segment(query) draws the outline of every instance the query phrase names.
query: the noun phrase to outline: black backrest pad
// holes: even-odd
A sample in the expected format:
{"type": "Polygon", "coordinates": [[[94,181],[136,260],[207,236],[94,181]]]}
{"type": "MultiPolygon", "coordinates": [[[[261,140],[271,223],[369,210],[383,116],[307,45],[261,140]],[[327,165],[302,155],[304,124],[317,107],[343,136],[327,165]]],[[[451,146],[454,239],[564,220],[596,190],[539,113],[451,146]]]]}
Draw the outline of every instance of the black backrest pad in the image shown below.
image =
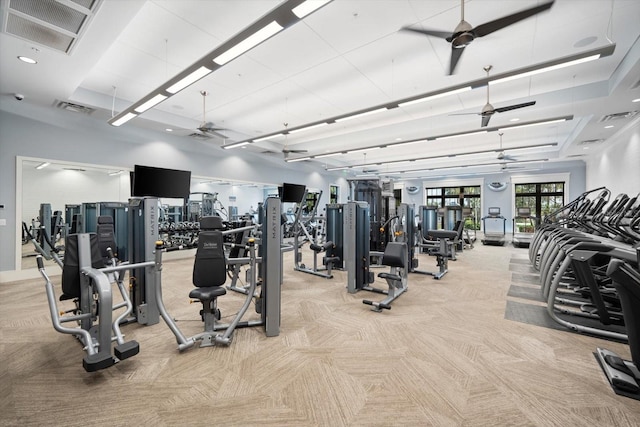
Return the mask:
{"type": "Polygon", "coordinates": [[[219,230],[223,228],[222,218],[218,216],[208,216],[200,218],[200,230],[219,230]]]}
{"type": "Polygon", "coordinates": [[[222,286],[226,280],[226,265],[223,242],[223,236],[221,232],[217,231],[200,231],[198,238],[198,245],[196,253],[193,274],[193,284],[197,287],[201,287],[222,286]]]}
{"type": "MultiPolygon", "coordinates": [[[[72,297],[79,297],[81,293],[81,286],[79,266],[78,241],[78,234],[70,234],[65,239],[65,251],[62,280],[62,290],[65,295],[72,297]]],[[[99,251],[97,235],[91,232],[90,237],[92,268],[99,268],[104,267],[104,263],[99,251]]]]}
{"type": "Polygon", "coordinates": [[[407,256],[406,243],[402,242],[389,242],[386,246],[382,260],[382,264],[387,266],[394,267],[398,267],[403,268],[405,265],[405,260],[407,256]]]}
{"type": "Polygon", "coordinates": [[[100,252],[103,258],[108,258],[107,249],[110,247],[114,253],[117,251],[113,221],[113,217],[106,215],[97,217],[97,226],[98,244],[100,252]]]}

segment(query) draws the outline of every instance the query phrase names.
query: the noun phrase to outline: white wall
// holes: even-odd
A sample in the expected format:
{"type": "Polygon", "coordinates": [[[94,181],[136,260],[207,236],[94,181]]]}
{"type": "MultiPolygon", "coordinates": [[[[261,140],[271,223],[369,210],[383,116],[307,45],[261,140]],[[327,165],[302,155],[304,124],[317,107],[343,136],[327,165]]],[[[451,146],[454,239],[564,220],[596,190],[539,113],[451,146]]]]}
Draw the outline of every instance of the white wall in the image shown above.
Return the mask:
{"type": "Polygon", "coordinates": [[[587,189],[592,189],[604,186],[610,190],[613,197],[621,193],[625,193],[630,196],[637,195],[640,190],[640,117],[631,124],[602,143],[603,147],[587,159],[586,177],[587,189]],[[624,174],[618,173],[624,170],[624,174]]]}
{"type": "MultiPolygon", "coordinates": [[[[308,164],[303,172],[296,164],[290,165],[279,159],[268,159],[244,150],[229,151],[220,149],[217,145],[132,127],[114,128],[101,119],[56,110],[50,107],[33,107],[31,111],[18,114],[0,109],[0,221],[0,260],[0,282],[20,279],[10,274],[20,270],[20,240],[23,211],[23,198],[27,200],[27,217],[32,215],[36,199],[42,197],[37,204],[45,202],[58,203],[60,195],[48,190],[46,194],[31,194],[23,189],[22,169],[17,167],[18,158],[48,159],[64,162],[119,167],[129,171],[137,164],[192,171],[192,176],[224,178],[236,181],[281,184],[285,182],[296,183],[323,190],[321,206],[329,202],[329,184],[339,184],[342,195],[348,194],[348,185],[345,179],[336,173],[327,173],[320,165],[308,164]]],[[[262,199],[262,190],[228,186],[228,193],[220,192],[221,201],[228,205],[229,195],[235,195],[239,212],[243,213],[262,199]],[[251,194],[247,207],[241,199],[240,194],[251,194]]],[[[64,192],[85,202],[96,200],[80,190],[70,190],[68,186],[64,192]]],[[[111,193],[97,199],[103,201],[125,200],[129,195],[111,193]]],[[[80,182],[74,179],[66,180],[69,184],[80,182]]],[[[45,179],[41,188],[47,188],[45,179]]]]}

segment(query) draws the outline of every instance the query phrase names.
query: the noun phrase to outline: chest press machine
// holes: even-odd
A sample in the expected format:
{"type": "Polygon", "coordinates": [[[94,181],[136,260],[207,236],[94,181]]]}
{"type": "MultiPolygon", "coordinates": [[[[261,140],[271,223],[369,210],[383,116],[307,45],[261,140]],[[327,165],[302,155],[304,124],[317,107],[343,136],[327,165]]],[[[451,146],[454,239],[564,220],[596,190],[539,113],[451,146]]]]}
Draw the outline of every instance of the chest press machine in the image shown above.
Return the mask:
{"type": "MultiPolygon", "coordinates": [[[[193,283],[196,288],[189,293],[189,297],[200,301],[202,305],[201,316],[204,323],[204,331],[191,337],[186,337],[178,327],[175,321],[168,315],[160,294],[158,300],[158,309],[163,319],[175,336],[178,343],[178,349],[182,351],[192,347],[199,341],[201,347],[220,345],[231,345],[235,328],[262,326],[267,337],[279,335],[281,303],[280,292],[282,277],[282,254],[281,250],[282,230],[280,223],[280,198],[268,198],[265,203],[264,216],[261,220],[261,239],[249,239],[245,246],[249,253],[249,257],[227,259],[225,255],[221,219],[217,217],[201,218],[201,231],[199,235],[193,274],[193,283]],[[225,286],[227,266],[229,262],[239,264],[248,264],[250,278],[245,300],[242,306],[229,324],[219,324],[220,313],[217,307],[217,298],[226,294],[225,286]],[[254,299],[256,300],[256,312],[260,314],[260,320],[241,321],[254,299]],[[257,295],[257,266],[260,262],[261,294],[257,295]],[[256,257],[256,243],[261,246],[262,257],[256,257]]],[[[238,232],[239,228],[228,232],[238,232]]]]}

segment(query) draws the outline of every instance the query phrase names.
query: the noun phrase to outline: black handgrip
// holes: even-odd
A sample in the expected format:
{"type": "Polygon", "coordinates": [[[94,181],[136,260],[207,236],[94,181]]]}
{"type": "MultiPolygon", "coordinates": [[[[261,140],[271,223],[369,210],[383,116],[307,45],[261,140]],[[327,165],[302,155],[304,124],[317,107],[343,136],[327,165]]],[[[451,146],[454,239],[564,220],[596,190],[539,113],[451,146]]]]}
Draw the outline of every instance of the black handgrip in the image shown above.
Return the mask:
{"type": "Polygon", "coordinates": [[[369,300],[363,300],[363,302],[362,300],[363,304],[369,305],[373,305],[373,302],[369,300]]]}
{"type": "Polygon", "coordinates": [[[47,243],[53,252],[58,253],[59,251],[51,241],[49,234],[46,231],[45,227],[43,226],[40,227],[41,232],[45,239],[47,243]]]}
{"type": "Polygon", "coordinates": [[[29,230],[26,223],[23,220],[22,225],[23,229],[25,233],[29,238],[31,240],[35,239],[29,230]]]}
{"type": "Polygon", "coordinates": [[[380,303],[379,305],[378,303],[378,307],[384,309],[390,310],[391,308],[392,307],[388,304],[384,304],[380,303]]]}
{"type": "Polygon", "coordinates": [[[36,261],[37,263],[38,269],[42,269],[44,268],[44,264],[43,259],[41,255],[37,255],[36,257],[36,261]]]}

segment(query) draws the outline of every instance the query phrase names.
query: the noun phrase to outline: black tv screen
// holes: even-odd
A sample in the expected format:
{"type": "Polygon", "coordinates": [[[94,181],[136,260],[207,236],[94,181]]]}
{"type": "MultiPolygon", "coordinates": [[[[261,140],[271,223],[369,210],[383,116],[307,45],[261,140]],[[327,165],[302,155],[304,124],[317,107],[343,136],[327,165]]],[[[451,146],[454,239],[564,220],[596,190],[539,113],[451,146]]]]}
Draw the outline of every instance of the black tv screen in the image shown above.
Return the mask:
{"type": "Polygon", "coordinates": [[[132,197],[142,197],[147,196],[173,198],[188,198],[190,191],[190,187],[191,171],[186,171],[138,165],[134,165],[132,188],[132,197]]]}
{"type": "Polygon", "coordinates": [[[280,198],[282,202],[300,203],[304,196],[306,188],[305,185],[293,184],[287,183],[283,183],[282,187],[278,188],[280,198]]]}

